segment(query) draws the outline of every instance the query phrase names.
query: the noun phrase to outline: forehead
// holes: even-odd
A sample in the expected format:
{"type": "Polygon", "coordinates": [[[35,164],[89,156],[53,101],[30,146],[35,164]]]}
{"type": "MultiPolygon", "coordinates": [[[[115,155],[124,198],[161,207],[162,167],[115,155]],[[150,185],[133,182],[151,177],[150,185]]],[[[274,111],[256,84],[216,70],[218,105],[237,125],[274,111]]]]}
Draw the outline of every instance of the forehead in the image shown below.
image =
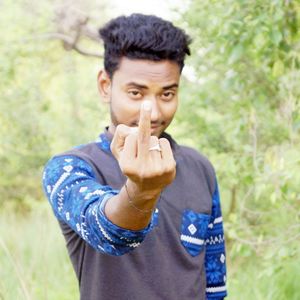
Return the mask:
{"type": "Polygon", "coordinates": [[[113,81],[117,81],[121,84],[125,84],[129,82],[134,82],[146,84],[155,84],[164,85],[170,83],[178,83],[180,78],[180,69],[179,65],[175,62],[169,60],[155,61],[140,59],[131,59],[124,57],[120,61],[119,67],[115,72],[113,76],[113,81]]]}

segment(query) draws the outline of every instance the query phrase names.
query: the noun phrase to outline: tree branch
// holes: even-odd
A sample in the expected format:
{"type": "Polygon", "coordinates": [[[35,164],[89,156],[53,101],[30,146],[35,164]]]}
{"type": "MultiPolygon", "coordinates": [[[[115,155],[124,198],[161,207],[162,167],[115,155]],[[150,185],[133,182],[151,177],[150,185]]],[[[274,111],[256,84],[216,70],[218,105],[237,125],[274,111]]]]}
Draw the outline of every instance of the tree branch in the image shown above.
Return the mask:
{"type": "Polygon", "coordinates": [[[68,49],[73,50],[85,56],[93,57],[98,58],[103,58],[103,55],[83,49],[78,45],[78,38],[76,38],[76,42],[74,44],[74,38],[64,34],[56,32],[57,33],[47,33],[39,35],[36,36],[35,39],[39,39],[60,40],[64,42],[68,47],[68,49]]]}

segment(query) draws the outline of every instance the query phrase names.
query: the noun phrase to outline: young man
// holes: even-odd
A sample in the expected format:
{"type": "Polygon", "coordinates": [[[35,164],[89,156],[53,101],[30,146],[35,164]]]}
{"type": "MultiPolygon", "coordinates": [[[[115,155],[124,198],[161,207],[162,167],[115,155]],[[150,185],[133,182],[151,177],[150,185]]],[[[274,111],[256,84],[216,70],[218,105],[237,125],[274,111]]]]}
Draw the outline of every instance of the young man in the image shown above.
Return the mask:
{"type": "Polygon", "coordinates": [[[44,189],[65,236],[70,257],[79,281],[81,299],[86,300],[128,299],[133,300],[166,300],[223,299],[226,295],[226,274],[224,237],[218,187],[213,167],[206,158],[191,148],[178,145],[165,130],[172,121],[178,105],[178,88],[185,55],[189,53],[189,37],[180,29],[157,17],[137,14],[126,17],[119,17],[109,22],[100,32],[105,48],[104,69],[98,74],[98,87],[104,101],[110,104],[111,123],[94,143],[90,143],[54,157],[47,164],[43,178],[44,189]]]}

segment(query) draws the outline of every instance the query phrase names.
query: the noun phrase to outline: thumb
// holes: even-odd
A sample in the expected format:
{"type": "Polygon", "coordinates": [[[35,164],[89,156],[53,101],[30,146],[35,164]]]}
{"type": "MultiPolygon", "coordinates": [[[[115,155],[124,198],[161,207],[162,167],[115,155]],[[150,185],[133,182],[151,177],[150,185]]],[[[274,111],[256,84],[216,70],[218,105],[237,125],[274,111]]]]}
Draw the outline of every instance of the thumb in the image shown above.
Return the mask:
{"type": "Polygon", "coordinates": [[[130,127],[123,124],[119,124],[116,128],[110,147],[111,150],[116,159],[119,160],[120,154],[120,153],[123,149],[125,142],[126,137],[130,134],[134,132],[137,132],[137,128],[134,127],[130,127]]]}

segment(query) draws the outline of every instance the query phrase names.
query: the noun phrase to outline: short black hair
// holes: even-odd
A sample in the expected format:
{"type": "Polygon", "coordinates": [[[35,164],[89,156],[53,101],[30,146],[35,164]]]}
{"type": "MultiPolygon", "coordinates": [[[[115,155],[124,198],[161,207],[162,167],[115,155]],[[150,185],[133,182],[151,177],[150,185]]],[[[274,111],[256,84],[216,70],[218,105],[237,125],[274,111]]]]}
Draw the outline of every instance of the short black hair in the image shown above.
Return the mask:
{"type": "Polygon", "coordinates": [[[136,14],[128,16],[120,16],[110,21],[98,31],[104,43],[104,67],[112,79],[113,74],[118,68],[121,57],[136,59],[147,59],[155,61],[165,60],[165,59],[177,62],[181,71],[184,65],[185,54],[190,55],[189,45],[192,39],[181,29],[175,26],[170,22],[153,15],[136,14]]]}

